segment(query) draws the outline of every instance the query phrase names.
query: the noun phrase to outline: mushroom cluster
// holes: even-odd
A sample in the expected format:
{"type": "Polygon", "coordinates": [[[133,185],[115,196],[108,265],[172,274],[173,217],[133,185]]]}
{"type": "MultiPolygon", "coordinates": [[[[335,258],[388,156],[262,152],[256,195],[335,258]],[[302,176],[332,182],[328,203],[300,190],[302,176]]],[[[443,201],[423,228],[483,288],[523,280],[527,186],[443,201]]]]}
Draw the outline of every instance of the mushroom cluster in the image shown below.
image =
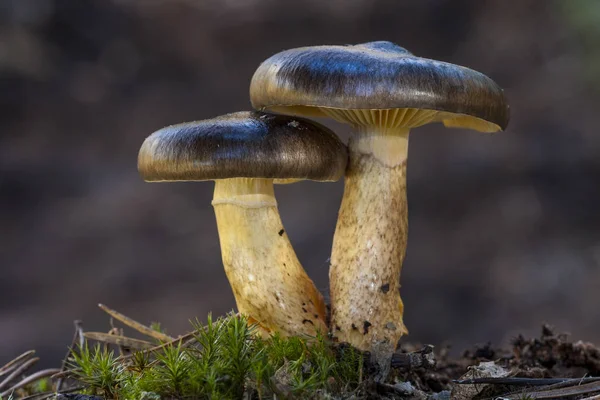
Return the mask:
{"type": "Polygon", "coordinates": [[[139,153],[139,171],[147,181],[211,180],[216,182],[213,203],[216,214],[224,266],[239,309],[267,333],[279,332],[285,335],[313,335],[318,331],[327,331],[337,340],[371,352],[384,364],[391,357],[401,336],[407,332],[403,319],[404,306],[400,296],[400,274],[407,246],[408,220],[406,177],[409,131],[426,124],[441,122],[447,127],[464,128],[485,132],[505,130],[509,119],[509,108],[502,89],[487,76],[465,67],[418,57],[391,42],[373,42],[350,46],[317,46],[292,49],[274,55],[260,64],[250,82],[250,100],[256,112],[236,113],[213,119],[162,128],[146,139],[139,153]],[[281,224],[273,191],[273,183],[286,183],[299,180],[334,181],[345,177],[345,186],[332,247],[330,274],[331,318],[328,326],[324,299],[300,264],[281,224]],[[347,149],[331,130],[301,117],[329,117],[354,127],[347,149]]]}

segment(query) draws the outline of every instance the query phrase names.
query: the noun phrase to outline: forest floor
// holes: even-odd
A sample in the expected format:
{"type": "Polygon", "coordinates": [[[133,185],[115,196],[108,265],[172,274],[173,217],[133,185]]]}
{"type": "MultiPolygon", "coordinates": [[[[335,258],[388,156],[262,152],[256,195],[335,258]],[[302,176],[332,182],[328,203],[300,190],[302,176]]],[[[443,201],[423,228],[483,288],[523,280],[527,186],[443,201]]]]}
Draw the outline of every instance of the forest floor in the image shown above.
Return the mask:
{"type": "MultiPolygon", "coordinates": [[[[410,382],[418,399],[434,393],[443,393],[453,399],[478,399],[497,398],[508,399],[541,398],[549,399],[558,398],[589,398],[600,399],[600,378],[593,378],[600,376],[600,349],[593,344],[580,341],[571,341],[568,335],[555,332],[549,325],[543,325],[539,338],[526,338],[519,334],[512,342],[510,348],[497,348],[489,344],[472,348],[463,352],[460,357],[450,357],[448,349],[443,348],[436,351],[436,367],[431,369],[422,368],[406,371],[397,370],[397,380],[410,382]],[[469,384],[470,379],[475,383],[469,384]]],[[[406,352],[415,351],[415,346],[407,345],[401,349],[406,352]]]]}
{"type": "Polygon", "coordinates": [[[54,398],[84,400],[112,398],[127,399],[218,398],[268,399],[429,399],[433,400],[510,399],[600,399],[600,348],[590,343],[571,340],[568,335],[557,333],[548,325],[543,325],[539,338],[526,338],[520,335],[513,339],[509,348],[497,348],[489,344],[473,347],[457,357],[450,356],[449,348],[404,344],[393,357],[390,372],[385,380],[378,379],[382,370],[365,354],[361,354],[346,345],[332,344],[325,339],[323,347],[308,345],[301,340],[268,340],[257,344],[250,331],[245,331],[238,317],[230,316],[196,329],[210,328],[207,334],[189,334],[172,339],[155,327],[147,327],[105,307],[109,314],[135,330],[156,340],[152,341],[129,338],[123,335],[123,329],[112,326],[110,333],[83,332],[77,323],[72,347],[81,347],[87,340],[101,344],[91,351],[67,355],[61,368],[29,372],[36,361],[33,350],[0,367],[0,400],[13,399],[44,400],[54,398]],[[242,346],[236,367],[246,364],[248,370],[237,381],[228,362],[232,352],[222,359],[219,347],[229,349],[237,337],[242,346]],[[202,348],[213,347],[210,362],[197,361],[209,356],[202,348]],[[193,388],[186,382],[204,380],[204,384],[193,388]],[[239,381],[240,389],[235,396],[230,391],[235,385],[239,381]],[[210,383],[204,378],[209,375],[217,377],[210,383]],[[251,363],[263,363],[256,369],[251,363]],[[352,351],[360,356],[353,359],[352,351]]]}

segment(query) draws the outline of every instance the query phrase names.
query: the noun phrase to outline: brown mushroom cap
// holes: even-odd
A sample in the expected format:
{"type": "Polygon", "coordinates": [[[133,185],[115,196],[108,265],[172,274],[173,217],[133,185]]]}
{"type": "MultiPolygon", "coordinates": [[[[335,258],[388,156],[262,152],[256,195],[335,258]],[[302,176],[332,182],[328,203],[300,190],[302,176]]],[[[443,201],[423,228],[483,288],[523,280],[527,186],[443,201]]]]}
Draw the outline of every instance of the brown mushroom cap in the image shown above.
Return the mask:
{"type": "Polygon", "coordinates": [[[269,178],[287,180],[301,180],[332,181],[337,180],[344,174],[347,158],[346,147],[332,131],[318,123],[301,118],[255,112],[237,112],[210,119],[168,126],[153,133],[142,144],[138,158],[138,170],[145,181],[197,181],[236,178],[269,178]]]}
{"type": "Polygon", "coordinates": [[[296,115],[321,116],[332,115],[322,109],[357,110],[379,110],[408,109],[431,110],[439,112],[434,119],[452,127],[466,127],[481,131],[494,131],[506,129],[509,118],[509,109],[502,89],[492,80],[483,74],[465,67],[415,56],[405,49],[390,42],[381,41],[349,46],[321,46],[297,48],[275,54],[260,65],[252,78],[250,90],[251,103],[256,109],[273,111],[296,115]]]}

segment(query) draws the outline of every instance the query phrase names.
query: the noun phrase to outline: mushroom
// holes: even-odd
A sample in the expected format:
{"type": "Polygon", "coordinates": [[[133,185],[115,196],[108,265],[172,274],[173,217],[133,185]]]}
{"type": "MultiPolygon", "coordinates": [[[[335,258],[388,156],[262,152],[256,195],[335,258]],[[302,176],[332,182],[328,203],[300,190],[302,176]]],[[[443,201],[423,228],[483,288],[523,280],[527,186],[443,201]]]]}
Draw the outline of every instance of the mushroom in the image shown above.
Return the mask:
{"type": "Polygon", "coordinates": [[[433,122],[441,122],[447,127],[467,128],[482,132],[493,132],[505,129],[509,118],[509,111],[502,89],[487,76],[465,67],[417,57],[394,43],[381,41],[349,46],[321,46],[292,49],[275,54],[260,65],[252,78],[250,92],[253,108],[293,115],[328,117],[355,127],[348,145],[349,159],[345,179],[345,187],[332,248],[330,275],[330,290],[332,311],[331,328],[334,336],[359,348],[390,357],[399,339],[407,331],[403,322],[403,304],[399,293],[401,268],[407,244],[407,228],[406,170],[409,133],[411,129],[433,122]]]}
{"type": "Polygon", "coordinates": [[[343,175],[347,158],[346,147],[332,131],[321,125],[305,119],[254,112],[238,112],[211,119],[168,126],[153,133],[142,143],[138,160],[138,170],[145,181],[192,181],[215,180],[215,188],[212,203],[215,211],[224,268],[233,291],[239,312],[258,324],[264,333],[280,332],[283,336],[304,335],[314,336],[319,331],[327,332],[325,303],[322,296],[301,265],[291,245],[279,215],[273,187],[273,181],[285,183],[306,179],[318,181],[335,181],[343,175]]]}

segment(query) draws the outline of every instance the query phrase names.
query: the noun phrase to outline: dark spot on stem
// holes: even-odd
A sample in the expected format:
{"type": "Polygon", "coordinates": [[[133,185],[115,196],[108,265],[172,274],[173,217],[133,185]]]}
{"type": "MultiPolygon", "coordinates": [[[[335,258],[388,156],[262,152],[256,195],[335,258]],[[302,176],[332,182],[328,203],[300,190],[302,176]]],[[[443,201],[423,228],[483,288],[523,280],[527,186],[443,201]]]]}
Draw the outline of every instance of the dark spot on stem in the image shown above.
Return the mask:
{"type": "Polygon", "coordinates": [[[280,300],[279,296],[275,293],[274,294],[274,295],[276,299],[277,302],[281,301],[280,300]]]}
{"type": "Polygon", "coordinates": [[[355,324],[353,322],[352,326],[351,324],[352,330],[357,330],[357,328],[355,324]]]}
{"type": "Polygon", "coordinates": [[[341,331],[341,329],[339,325],[335,325],[337,326],[335,327],[337,331],[341,331]]]}
{"type": "Polygon", "coordinates": [[[363,324],[363,334],[368,334],[369,327],[373,325],[368,321],[365,320],[363,324]]]}
{"type": "Polygon", "coordinates": [[[302,307],[303,312],[307,313],[308,311],[307,312],[306,308],[302,307]]]}
{"type": "Polygon", "coordinates": [[[390,288],[390,284],[388,283],[385,284],[380,287],[380,289],[384,294],[388,293],[390,288]]]}
{"type": "Polygon", "coordinates": [[[282,229],[278,232],[279,236],[283,236],[284,232],[285,233],[284,229],[282,229]]]}
{"type": "Polygon", "coordinates": [[[304,324],[307,323],[311,323],[313,325],[315,324],[311,321],[313,320],[305,319],[301,322],[304,324]]]}

